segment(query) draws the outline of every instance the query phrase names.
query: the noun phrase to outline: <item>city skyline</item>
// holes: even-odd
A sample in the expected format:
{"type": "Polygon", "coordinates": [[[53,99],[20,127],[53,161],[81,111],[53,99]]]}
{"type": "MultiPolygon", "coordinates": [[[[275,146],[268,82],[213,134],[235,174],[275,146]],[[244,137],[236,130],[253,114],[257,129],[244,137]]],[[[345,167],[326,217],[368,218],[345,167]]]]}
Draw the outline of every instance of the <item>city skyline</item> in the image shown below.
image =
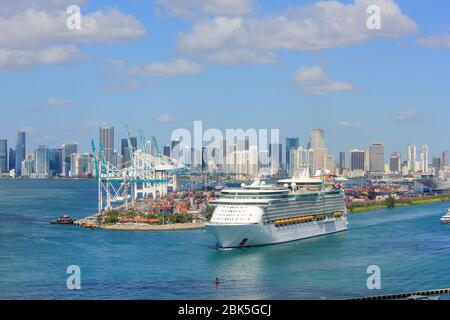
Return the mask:
{"type": "MultiPolygon", "coordinates": [[[[309,142],[305,145],[299,144],[299,138],[287,137],[285,143],[269,141],[262,143],[260,139],[267,139],[267,136],[255,137],[257,141],[251,141],[250,135],[237,136],[229,143],[227,139],[218,144],[223,147],[223,156],[218,157],[217,144],[202,140],[201,150],[193,146],[188,147],[177,138],[159,149],[156,138],[146,139],[143,132],[139,131],[141,141],[139,145],[136,137],[121,138],[115,135],[115,128],[102,126],[98,131],[96,156],[119,168],[124,168],[131,165],[129,143],[133,146],[133,153],[140,152],[156,155],[156,150],[181,162],[193,170],[242,174],[255,177],[261,174],[269,176],[291,176],[307,167],[312,175],[319,171],[355,178],[363,176],[376,176],[390,174],[405,176],[413,176],[419,173],[439,175],[442,168],[446,175],[449,167],[449,151],[445,150],[437,154],[431,153],[427,144],[420,145],[408,144],[405,157],[401,152],[385,153],[385,144],[381,142],[369,144],[364,150],[354,149],[339,152],[338,157],[328,152],[325,130],[318,128],[311,130],[309,142]],[[119,150],[114,147],[116,139],[120,141],[119,150]],[[202,158],[200,163],[194,158],[202,158]],[[349,163],[345,160],[349,154],[349,163]]],[[[91,152],[79,152],[77,143],[62,144],[61,148],[41,144],[26,154],[26,142],[28,138],[25,132],[18,130],[16,145],[19,152],[11,148],[7,152],[8,140],[0,138],[0,159],[4,166],[8,165],[9,170],[15,169],[15,175],[39,178],[56,176],[69,177],[94,177],[95,155],[91,152]],[[23,157],[17,154],[23,152],[23,157]],[[24,159],[19,161],[19,156],[24,159]],[[9,163],[5,162],[9,157],[9,163]]],[[[2,169],[3,174],[8,173],[2,169]]]]}
{"type": "Polygon", "coordinates": [[[243,1],[242,11],[223,7],[210,10],[195,2],[162,1],[127,3],[111,0],[107,6],[98,2],[74,0],[55,3],[17,1],[6,8],[0,5],[0,14],[6,25],[17,20],[39,26],[37,11],[45,12],[53,23],[51,32],[62,35],[56,39],[38,28],[34,41],[30,42],[25,28],[15,30],[15,38],[0,42],[0,49],[8,53],[21,53],[24,59],[15,61],[12,54],[0,63],[0,83],[3,89],[3,111],[0,126],[0,136],[14,142],[17,127],[29,133],[28,146],[33,149],[40,144],[61,145],[69,141],[78,141],[82,151],[90,150],[89,142],[100,126],[114,126],[119,136],[126,136],[124,124],[144,130],[164,142],[175,128],[190,128],[194,120],[203,120],[206,126],[217,128],[280,128],[282,138],[299,136],[302,145],[307,144],[309,131],[318,126],[328,133],[328,149],[335,157],[340,151],[364,147],[376,141],[386,141],[386,154],[402,151],[407,143],[428,144],[431,150],[448,150],[446,123],[450,115],[450,93],[445,89],[450,80],[445,70],[450,64],[450,58],[445,40],[447,36],[449,3],[442,0],[432,4],[416,1],[394,0],[362,0],[338,2],[342,12],[353,16],[362,23],[334,38],[329,38],[330,27],[337,18],[330,8],[330,22],[322,17],[323,13],[315,1],[287,1],[276,5],[257,1],[243,1]],[[82,18],[95,19],[94,13],[115,18],[108,30],[102,25],[90,35],[65,28],[66,7],[70,4],[80,5],[82,18]],[[298,39],[290,39],[284,31],[286,26],[274,24],[270,17],[283,17],[300,31],[305,21],[304,9],[315,13],[312,26],[324,34],[324,40],[299,34],[298,39]],[[365,6],[370,3],[391,8],[378,33],[365,29],[365,6]],[[255,35],[258,31],[248,27],[253,22],[265,30],[267,38],[275,40],[267,49],[255,35]],[[220,38],[220,30],[226,26],[237,27],[236,42],[220,38]],[[59,60],[44,60],[48,50],[58,50],[62,53],[59,60]],[[442,7],[429,19],[429,5],[442,7]],[[290,48],[276,41],[278,37],[289,40],[290,48]],[[23,17],[24,9],[30,9],[29,21],[23,17]],[[127,33],[118,31],[128,25],[127,33]],[[233,52],[225,51],[226,46],[233,48],[233,52]]]}

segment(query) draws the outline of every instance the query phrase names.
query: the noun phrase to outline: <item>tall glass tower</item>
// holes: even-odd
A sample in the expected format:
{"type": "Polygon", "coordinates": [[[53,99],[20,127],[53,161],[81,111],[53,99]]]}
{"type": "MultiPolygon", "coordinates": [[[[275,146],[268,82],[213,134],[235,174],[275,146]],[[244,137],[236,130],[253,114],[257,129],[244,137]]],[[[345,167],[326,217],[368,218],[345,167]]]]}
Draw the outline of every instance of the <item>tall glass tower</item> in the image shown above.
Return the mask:
{"type": "Polygon", "coordinates": [[[114,164],[114,127],[103,127],[99,128],[99,140],[102,145],[105,157],[107,162],[114,164]]]}
{"type": "Polygon", "coordinates": [[[15,153],[16,151],[15,164],[15,171],[16,175],[20,176],[21,174],[21,170],[22,162],[25,158],[26,152],[26,133],[22,131],[18,131],[16,146],[15,153]]]}
{"type": "Polygon", "coordinates": [[[50,157],[49,149],[45,146],[38,146],[35,150],[35,173],[40,177],[47,177],[49,176],[50,168],[50,157]]]}
{"type": "Polygon", "coordinates": [[[0,142],[0,173],[4,173],[8,172],[8,157],[7,140],[5,139],[1,139],[0,142]]]}
{"type": "MultiPolygon", "coordinates": [[[[132,164],[130,162],[131,160],[129,151],[128,138],[125,138],[121,140],[121,152],[123,159],[123,165],[124,167],[128,167],[132,164]]],[[[132,153],[134,153],[137,149],[137,137],[130,137],[130,141],[132,146],[132,153]]]]}

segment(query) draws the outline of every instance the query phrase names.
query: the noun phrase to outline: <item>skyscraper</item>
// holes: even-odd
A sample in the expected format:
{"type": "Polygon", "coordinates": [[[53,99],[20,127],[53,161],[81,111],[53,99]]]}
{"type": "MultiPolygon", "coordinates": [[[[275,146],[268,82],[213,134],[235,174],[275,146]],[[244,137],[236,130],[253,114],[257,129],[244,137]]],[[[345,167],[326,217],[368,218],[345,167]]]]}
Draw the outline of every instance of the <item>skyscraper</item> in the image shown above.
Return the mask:
{"type": "MultiPolygon", "coordinates": [[[[131,162],[130,156],[128,143],[128,139],[126,138],[121,140],[121,153],[123,158],[122,161],[124,167],[129,167],[130,165],[130,160],[131,162]]],[[[130,137],[130,141],[132,146],[132,153],[134,153],[137,149],[137,138],[135,137],[130,137]]]]}
{"type": "MultiPolygon", "coordinates": [[[[99,140],[102,146],[106,161],[112,164],[114,164],[114,127],[103,127],[99,128],[99,140]]],[[[98,156],[101,157],[101,155],[98,156]]]]}
{"type": "Polygon", "coordinates": [[[324,130],[320,129],[312,129],[310,133],[310,146],[312,149],[316,149],[325,148],[325,141],[324,130]]]}
{"type": "Polygon", "coordinates": [[[70,176],[70,172],[71,164],[70,166],[71,160],[71,155],[78,152],[77,150],[78,148],[77,143],[67,143],[69,144],[64,144],[62,147],[62,174],[65,178],[70,176]]]}
{"type": "Polygon", "coordinates": [[[433,157],[432,161],[432,165],[434,169],[440,169],[442,165],[442,159],[439,157],[433,157]]]}
{"type": "Polygon", "coordinates": [[[272,173],[272,174],[276,174],[282,166],[282,159],[283,155],[282,148],[282,144],[276,143],[272,144],[271,142],[269,145],[269,149],[268,156],[270,160],[270,165],[272,173]]]}
{"type": "Polygon", "coordinates": [[[344,169],[346,166],[346,156],[345,152],[340,152],[339,155],[339,174],[342,174],[344,169]]]}
{"type": "Polygon", "coordinates": [[[392,174],[400,174],[401,172],[401,157],[400,153],[396,152],[391,155],[389,163],[389,169],[392,174]]]}
{"type": "Polygon", "coordinates": [[[25,159],[25,160],[22,161],[21,171],[21,175],[24,177],[31,177],[35,172],[36,163],[35,162],[35,154],[31,154],[33,155],[27,155],[25,159]]]}
{"type": "Polygon", "coordinates": [[[310,133],[310,142],[309,144],[310,148],[314,150],[314,170],[323,170],[327,169],[331,171],[335,168],[328,168],[329,161],[328,160],[328,151],[325,145],[325,137],[324,130],[320,129],[313,129],[310,133]]]}
{"type": "Polygon", "coordinates": [[[72,153],[70,159],[71,157],[70,164],[70,173],[71,177],[86,177],[94,175],[94,155],[89,153],[83,153],[85,154],[77,153],[72,153]]]}
{"type": "Polygon", "coordinates": [[[407,161],[408,165],[408,169],[409,173],[415,173],[417,170],[416,166],[417,160],[417,150],[416,145],[410,144],[412,145],[408,145],[408,157],[407,161]]]}
{"type": "Polygon", "coordinates": [[[290,157],[291,153],[290,153],[292,149],[295,149],[299,147],[299,138],[286,138],[286,170],[290,176],[291,175],[294,173],[290,171],[291,167],[291,161],[290,157]]]}
{"type": "Polygon", "coordinates": [[[26,152],[26,133],[22,131],[18,131],[15,153],[15,171],[16,175],[20,176],[21,174],[21,170],[22,162],[25,158],[26,152]]]}
{"type": "Polygon", "coordinates": [[[180,158],[180,144],[181,144],[180,140],[172,140],[171,143],[171,158],[176,159],[174,160],[179,160],[180,158]]]}
{"type": "Polygon", "coordinates": [[[49,150],[49,175],[52,176],[58,176],[62,174],[63,167],[62,160],[62,149],[57,149],[53,148],[49,150]]]}
{"type": "Polygon", "coordinates": [[[38,146],[35,150],[35,172],[38,177],[48,177],[49,175],[50,168],[49,149],[45,146],[38,146]]]}
{"type": "Polygon", "coordinates": [[[297,147],[299,148],[291,149],[290,153],[291,165],[290,171],[293,175],[297,172],[302,172],[305,168],[309,169],[310,174],[314,169],[314,151],[311,149],[306,149],[302,147],[297,147]]]}
{"type": "Polygon", "coordinates": [[[419,159],[419,170],[423,173],[425,174],[428,173],[429,166],[428,157],[429,157],[428,153],[429,153],[427,145],[422,145],[419,159]]]}
{"type": "Polygon", "coordinates": [[[354,149],[356,150],[351,150],[350,155],[350,167],[351,171],[355,172],[357,171],[364,172],[365,168],[365,152],[364,150],[360,150],[354,149]]]}
{"type": "Polygon", "coordinates": [[[0,142],[0,173],[4,173],[8,172],[8,151],[7,140],[5,139],[1,139],[0,142]]]}
{"type": "Polygon", "coordinates": [[[449,166],[449,151],[444,151],[442,155],[442,166],[449,166]]]}
{"type": "Polygon", "coordinates": [[[9,168],[8,168],[10,171],[14,169],[15,169],[16,153],[14,149],[10,148],[9,151],[9,168]]]}
{"type": "Polygon", "coordinates": [[[384,165],[385,158],[384,149],[384,145],[380,143],[375,143],[371,145],[370,144],[369,150],[370,154],[369,167],[369,171],[372,173],[383,173],[385,168],[384,165]]]}
{"type": "Polygon", "coordinates": [[[171,153],[171,149],[170,145],[165,145],[163,148],[163,155],[169,157],[170,157],[171,153]]]}

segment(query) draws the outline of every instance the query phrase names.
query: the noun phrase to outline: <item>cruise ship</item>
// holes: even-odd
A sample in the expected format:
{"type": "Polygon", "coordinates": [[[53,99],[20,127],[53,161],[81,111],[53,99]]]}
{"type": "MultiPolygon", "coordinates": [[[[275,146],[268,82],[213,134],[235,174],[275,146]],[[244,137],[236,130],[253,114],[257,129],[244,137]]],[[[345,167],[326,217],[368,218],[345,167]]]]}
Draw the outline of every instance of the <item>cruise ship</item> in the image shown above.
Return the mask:
{"type": "Polygon", "coordinates": [[[266,184],[262,181],[258,180],[247,186],[243,184],[240,188],[223,189],[218,199],[210,201],[210,205],[215,207],[211,221],[206,226],[207,230],[214,235],[220,248],[234,248],[277,244],[340,232],[348,229],[347,213],[344,198],[344,191],[338,186],[325,184],[321,179],[309,177],[308,170],[304,170],[290,179],[281,180],[272,185],[266,184]]]}

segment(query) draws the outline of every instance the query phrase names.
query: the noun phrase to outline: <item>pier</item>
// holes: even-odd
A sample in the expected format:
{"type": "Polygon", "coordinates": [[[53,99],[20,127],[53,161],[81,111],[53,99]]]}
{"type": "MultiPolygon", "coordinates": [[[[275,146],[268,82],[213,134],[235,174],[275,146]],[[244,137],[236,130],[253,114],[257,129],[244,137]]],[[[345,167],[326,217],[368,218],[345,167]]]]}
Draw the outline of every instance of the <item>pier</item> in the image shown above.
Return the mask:
{"type": "Polygon", "coordinates": [[[382,295],[378,296],[362,297],[349,299],[355,301],[366,301],[389,300],[398,300],[413,299],[423,297],[430,297],[442,295],[450,294],[450,287],[445,289],[440,289],[421,291],[405,293],[395,294],[382,295]]]}
{"type": "Polygon", "coordinates": [[[76,220],[73,224],[80,227],[85,228],[96,228],[100,227],[98,225],[97,219],[99,215],[98,213],[87,217],[76,220]]]}

